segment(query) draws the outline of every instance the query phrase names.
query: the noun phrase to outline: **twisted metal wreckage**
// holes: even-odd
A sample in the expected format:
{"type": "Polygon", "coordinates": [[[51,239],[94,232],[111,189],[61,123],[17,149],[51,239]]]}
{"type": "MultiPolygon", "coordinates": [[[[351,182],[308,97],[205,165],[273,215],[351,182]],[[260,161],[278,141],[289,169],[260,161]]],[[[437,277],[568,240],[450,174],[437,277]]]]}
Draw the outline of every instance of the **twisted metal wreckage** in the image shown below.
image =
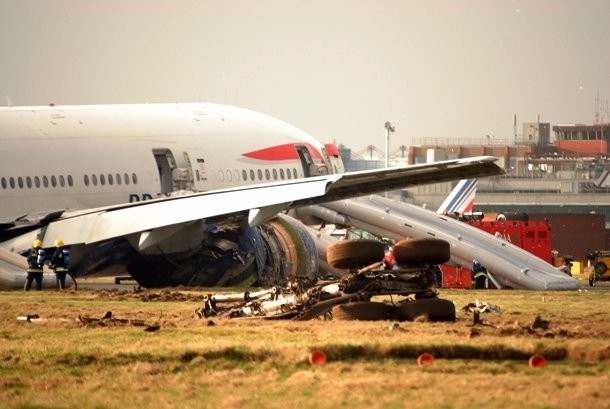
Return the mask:
{"type": "Polygon", "coordinates": [[[410,320],[425,314],[430,321],[455,321],[456,311],[453,302],[438,298],[435,289],[435,265],[448,261],[450,257],[450,247],[447,241],[429,238],[401,240],[395,244],[393,250],[394,265],[389,265],[385,259],[385,244],[375,240],[343,240],[333,244],[327,249],[327,261],[332,267],[348,271],[341,278],[317,283],[306,277],[297,277],[280,286],[275,286],[255,292],[221,293],[205,295],[202,307],[195,311],[200,318],[216,317],[225,318],[253,318],[307,320],[323,316],[336,319],[381,320],[410,320]],[[389,296],[389,301],[374,301],[372,297],[389,296]]]}

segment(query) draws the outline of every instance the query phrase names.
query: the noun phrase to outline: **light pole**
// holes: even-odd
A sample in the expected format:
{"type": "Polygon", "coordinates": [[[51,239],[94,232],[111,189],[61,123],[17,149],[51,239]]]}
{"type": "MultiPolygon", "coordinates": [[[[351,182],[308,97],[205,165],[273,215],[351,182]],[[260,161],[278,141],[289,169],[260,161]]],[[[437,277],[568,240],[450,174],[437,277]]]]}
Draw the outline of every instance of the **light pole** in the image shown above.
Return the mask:
{"type": "Polygon", "coordinates": [[[492,143],[492,139],[493,141],[494,137],[492,134],[487,134],[486,137],[488,141],[488,145],[491,145],[492,143]]]}
{"type": "Polygon", "coordinates": [[[390,133],[396,132],[395,131],[395,127],[388,121],[386,121],[384,126],[385,126],[386,131],[385,156],[385,167],[388,168],[389,166],[389,145],[390,133]]]}

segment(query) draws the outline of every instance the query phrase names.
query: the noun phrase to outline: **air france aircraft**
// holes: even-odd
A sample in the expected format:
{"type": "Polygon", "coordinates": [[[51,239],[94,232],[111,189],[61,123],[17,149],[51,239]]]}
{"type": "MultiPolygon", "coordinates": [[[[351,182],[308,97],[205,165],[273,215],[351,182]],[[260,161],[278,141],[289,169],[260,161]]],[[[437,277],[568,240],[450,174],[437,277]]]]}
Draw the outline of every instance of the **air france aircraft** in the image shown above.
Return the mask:
{"type": "Polygon", "coordinates": [[[476,188],[478,183],[477,179],[465,179],[458,182],[458,183],[452,191],[436,211],[437,214],[443,214],[452,215],[450,214],[460,215],[465,213],[472,212],[474,205],[474,201],[476,193],[476,188]]]}
{"type": "Polygon", "coordinates": [[[26,253],[34,239],[43,240],[43,247],[51,249],[55,239],[60,238],[71,248],[71,272],[73,276],[129,274],[144,286],[265,284],[276,283],[295,275],[315,278],[318,263],[315,246],[299,222],[283,214],[293,208],[424,184],[504,173],[492,157],[480,157],[369,171],[345,173],[338,151],[333,145],[324,145],[303,131],[270,116],[237,107],[203,103],[181,104],[9,107],[0,110],[0,261],[26,253]]]}

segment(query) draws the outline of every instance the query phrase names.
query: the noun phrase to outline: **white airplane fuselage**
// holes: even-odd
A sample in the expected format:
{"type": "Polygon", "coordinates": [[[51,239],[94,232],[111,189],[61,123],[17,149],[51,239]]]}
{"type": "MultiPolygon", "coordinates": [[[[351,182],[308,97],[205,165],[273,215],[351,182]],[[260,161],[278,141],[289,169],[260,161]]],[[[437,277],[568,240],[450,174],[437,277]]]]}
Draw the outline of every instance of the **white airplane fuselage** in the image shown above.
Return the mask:
{"type": "Polygon", "coordinates": [[[336,156],[331,160],[322,144],[298,129],[268,116],[239,108],[209,104],[154,104],[142,105],[5,108],[0,109],[0,142],[1,146],[0,177],[0,217],[4,218],[53,209],[81,209],[151,199],[176,190],[204,191],[299,178],[317,174],[343,171],[341,163],[336,156]]]}

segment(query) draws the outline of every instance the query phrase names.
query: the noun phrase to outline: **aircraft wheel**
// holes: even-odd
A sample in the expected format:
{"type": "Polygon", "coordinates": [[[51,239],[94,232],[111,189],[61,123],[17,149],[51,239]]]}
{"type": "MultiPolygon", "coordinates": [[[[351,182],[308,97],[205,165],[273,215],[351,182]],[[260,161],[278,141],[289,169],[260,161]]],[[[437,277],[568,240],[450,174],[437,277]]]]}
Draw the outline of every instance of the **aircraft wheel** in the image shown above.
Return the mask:
{"type": "Polygon", "coordinates": [[[435,298],[431,298],[429,299],[419,299],[411,301],[406,301],[398,306],[397,315],[397,319],[400,321],[411,321],[415,319],[419,316],[425,315],[429,321],[456,321],[456,311],[455,306],[452,301],[435,298]]]}
{"type": "Polygon", "coordinates": [[[601,275],[605,274],[608,268],[605,262],[598,262],[594,265],[594,269],[595,273],[596,273],[601,276],[601,275]]]}
{"type": "Polygon", "coordinates": [[[365,321],[386,320],[390,320],[394,318],[394,309],[392,306],[379,302],[349,302],[351,303],[339,304],[333,307],[331,311],[333,319],[338,320],[361,320],[365,321]]]}
{"type": "Polygon", "coordinates": [[[418,265],[424,263],[428,263],[432,265],[442,264],[450,260],[450,246],[448,242],[443,240],[430,238],[421,238],[417,239],[402,240],[396,243],[394,247],[394,257],[398,265],[404,266],[413,265],[418,265]]]}
{"type": "Polygon", "coordinates": [[[327,249],[327,260],[328,264],[335,268],[344,269],[355,269],[364,267],[383,260],[384,254],[384,243],[374,240],[346,240],[331,244],[327,249]]]}

